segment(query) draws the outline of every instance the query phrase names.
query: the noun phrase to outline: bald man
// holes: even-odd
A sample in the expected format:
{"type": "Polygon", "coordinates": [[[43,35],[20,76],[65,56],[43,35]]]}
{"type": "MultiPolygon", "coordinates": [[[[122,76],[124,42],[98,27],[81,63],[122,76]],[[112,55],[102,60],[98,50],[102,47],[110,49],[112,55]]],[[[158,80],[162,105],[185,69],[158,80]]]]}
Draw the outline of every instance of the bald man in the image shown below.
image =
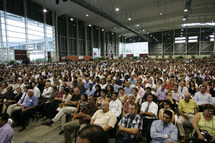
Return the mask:
{"type": "Polygon", "coordinates": [[[183,125],[186,121],[187,122],[191,124],[192,121],[195,115],[194,116],[195,112],[195,110],[196,108],[198,113],[199,108],[197,103],[194,100],[190,99],[191,94],[190,93],[186,93],[185,96],[185,98],[179,102],[178,106],[178,110],[180,114],[179,119],[177,121],[177,126],[179,131],[179,135],[182,137],[181,141],[182,143],[186,141],[184,127],[183,129],[183,125]]]}
{"type": "Polygon", "coordinates": [[[114,113],[109,110],[109,103],[108,101],[104,101],[102,105],[102,109],[101,110],[97,110],[93,116],[92,116],[90,124],[96,124],[101,126],[104,130],[106,132],[114,128],[115,125],[117,120],[114,114],[114,113]]]}

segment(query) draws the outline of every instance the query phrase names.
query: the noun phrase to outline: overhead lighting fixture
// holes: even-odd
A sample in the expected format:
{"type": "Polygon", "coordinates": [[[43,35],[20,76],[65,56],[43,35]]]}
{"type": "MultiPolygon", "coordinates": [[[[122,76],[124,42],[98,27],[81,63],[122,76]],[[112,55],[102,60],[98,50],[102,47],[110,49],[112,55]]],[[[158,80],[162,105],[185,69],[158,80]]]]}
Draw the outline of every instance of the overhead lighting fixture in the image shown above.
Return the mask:
{"type": "Polygon", "coordinates": [[[180,30],[183,31],[183,29],[180,30]]]}
{"type": "Polygon", "coordinates": [[[138,27],[139,27],[139,24],[135,25],[138,27]]]}
{"type": "Polygon", "coordinates": [[[86,14],[87,17],[90,15],[86,14]]]}
{"type": "Polygon", "coordinates": [[[116,30],[118,28],[115,27],[114,29],[116,30]]]}
{"type": "Polygon", "coordinates": [[[74,20],[71,16],[70,20],[73,21],[74,20]]]}
{"type": "Polygon", "coordinates": [[[189,9],[184,9],[184,12],[187,12],[188,10],[189,9]]]}
{"type": "Polygon", "coordinates": [[[47,11],[46,7],[45,9],[44,7],[43,12],[46,13],[47,11]]]}
{"type": "Polygon", "coordinates": [[[90,27],[91,27],[91,24],[87,25],[90,27]]]}
{"type": "Polygon", "coordinates": [[[215,23],[209,22],[211,23],[187,23],[180,25],[184,27],[187,26],[215,26],[215,23]]]}
{"type": "Polygon", "coordinates": [[[183,20],[184,21],[187,19],[184,17],[183,20]]]}
{"type": "Polygon", "coordinates": [[[113,32],[112,35],[114,34],[113,32]]]}
{"type": "Polygon", "coordinates": [[[104,31],[103,27],[101,30],[102,31],[104,31]]]}
{"type": "Polygon", "coordinates": [[[121,35],[118,36],[121,37],[121,35]]]}
{"type": "Polygon", "coordinates": [[[160,14],[161,15],[163,15],[162,11],[160,14]]]}
{"type": "Polygon", "coordinates": [[[131,21],[131,17],[129,17],[128,20],[131,21]]]}
{"type": "Polygon", "coordinates": [[[114,9],[118,12],[119,10],[119,8],[114,9]]]}
{"type": "Polygon", "coordinates": [[[145,29],[141,30],[144,31],[145,31],[145,29]]]}

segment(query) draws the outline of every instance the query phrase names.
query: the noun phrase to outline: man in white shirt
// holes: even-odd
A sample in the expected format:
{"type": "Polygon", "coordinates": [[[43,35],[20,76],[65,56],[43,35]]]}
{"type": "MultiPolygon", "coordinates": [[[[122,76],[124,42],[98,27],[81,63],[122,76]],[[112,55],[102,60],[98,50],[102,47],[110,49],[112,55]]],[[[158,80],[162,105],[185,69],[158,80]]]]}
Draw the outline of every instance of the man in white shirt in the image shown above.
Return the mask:
{"type": "Polygon", "coordinates": [[[43,91],[42,96],[43,97],[48,99],[51,95],[52,91],[51,83],[52,82],[48,81],[47,80],[46,85],[43,91]]]}
{"type": "Polygon", "coordinates": [[[183,98],[185,94],[189,92],[187,86],[186,88],[185,83],[186,82],[182,81],[181,80],[180,85],[178,89],[178,91],[179,91],[183,94],[183,98]]]}
{"type": "Polygon", "coordinates": [[[122,105],[121,101],[119,101],[118,97],[118,93],[114,92],[112,95],[112,99],[114,99],[110,101],[109,105],[109,109],[114,113],[117,118],[118,121],[120,119],[120,117],[122,110],[122,105]]]}
{"type": "Polygon", "coordinates": [[[182,101],[183,94],[179,91],[178,90],[178,85],[176,84],[175,83],[172,93],[173,100],[174,98],[178,104],[181,99],[182,101]]]}
{"type": "Polygon", "coordinates": [[[153,90],[156,91],[156,86],[153,82],[152,78],[149,78],[148,83],[146,83],[145,88],[149,87],[153,90]]]}
{"type": "Polygon", "coordinates": [[[203,108],[205,104],[212,104],[212,96],[206,92],[206,87],[205,86],[201,86],[200,89],[200,91],[196,93],[195,92],[194,99],[195,100],[199,107],[200,112],[203,112],[203,108]]]}
{"type": "MultiPolygon", "coordinates": [[[[9,115],[9,117],[11,117],[13,112],[17,110],[22,109],[23,106],[25,105],[27,97],[28,97],[28,93],[27,95],[29,88],[30,87],[26,86],[24,87],[24,91],[21,98],[20,99],[17,103],[13,104],[8,107],[7,112],[9,115]]],[[[19,86],[18,88],[20,88],[19,86]]]]}
{"type": "Polygon", "coordinates": [[[90,124],[95,124],[99,125],[103,128],[105,132],[107,132],[112,129],[113,129],[115,125],[117,120],[114,114],[109,109],[109,103],[108,101],[104,101],[102,105],[102,110],[97,110],[92,117],[91,120],[90,124]]]}
{"type": "Polygon", "coordinates": [[[152,122],[157,119],[158,106],[157,104],[153,102],[153,96],[152,94],[148,94],[147,97],[147,101],[143,103],[142,102],[141,108],[140,115],[143,115],[144,116],[143,121],[144,126],[143,126],[146,133],[147,139],[147,141],[145,142],[149,143],[151,139],[150,134],[150,130],[152,122]]]}
{"type": "Polygon", "coordinates": [[[39,98],[41,93],[38,87],[36,85],[38,84],[34,81],[33,80],[32,85],[34,91],[34,95],[38,97],[39,98]]]}

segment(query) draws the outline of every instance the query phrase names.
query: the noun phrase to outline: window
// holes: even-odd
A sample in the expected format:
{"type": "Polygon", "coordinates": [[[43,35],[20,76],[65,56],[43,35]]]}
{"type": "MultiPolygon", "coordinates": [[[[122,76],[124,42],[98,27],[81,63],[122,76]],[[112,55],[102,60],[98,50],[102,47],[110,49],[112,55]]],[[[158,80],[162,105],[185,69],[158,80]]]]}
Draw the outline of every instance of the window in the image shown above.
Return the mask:
{"type": "Polygon", "coordinates": [[[185,43],[186,41],[186,37],[176,37],[175,39],[175,43],[185,43]]]}
{"type": "Polygon", "coordinates": [[[0,35],[2,35],[1,42],[2,43],[0,47],[0,58],[2,61],[7,60],[7,56],[9,53],[9,59],[11,60],[15,60],[14,57],[14,51],[15,49],[24,50],[28,50],[29,55],[31,60],[34,60],[38,58],[44,58],[45,56],[44,52],[51,52],[52,57],[55,57],[55,38],[54,27],[52,26],[29,19],[25,19],[24,17],[15,15],[10,13],[5,12],[7,13],[5,15],[3,11],[0,11],[0,27],[1,25],[0,35]]]}

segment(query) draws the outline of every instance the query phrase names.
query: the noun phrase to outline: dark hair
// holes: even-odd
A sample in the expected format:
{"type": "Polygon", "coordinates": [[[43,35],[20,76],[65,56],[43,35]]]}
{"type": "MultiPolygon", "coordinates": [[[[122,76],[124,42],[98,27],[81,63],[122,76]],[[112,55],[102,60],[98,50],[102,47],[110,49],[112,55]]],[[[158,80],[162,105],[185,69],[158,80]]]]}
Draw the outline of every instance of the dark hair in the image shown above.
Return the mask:
{"type": "Polygon", "coordinates": [[[146,96],[147,99],[150,94],[152,97],[153,99],[153,97],[152,93],[148,93],[146,96]]]}
{"type": "Polygon", "coordinates": [[[115,92],[114,91],[114,89],[112,85],[108,85],[106,86],[106,90],[108,93],[108,86],[111,88],[111,93],[115,92]]]}
{"type": "Polygon", "coordinates": [[[29,89],[31,88],[28,86],[24,86],[24,88],[29,89]]]}
{"type": "Polygon", "coordinates": [[[121,87],[117,89],[119,90],[117,91],[122,90],[124,91],[124,88],[121,87]]]}
{"type": "Polygon", "coordinates": [[[85,99],[86,102],[88,99],[88,95],[85,93],[81,94],[84,95],[85,99]]]}
{"type": "Polygon", "coordinates": [[[112,96],[114,95],[118,96],[118,92],[114,92],[113,91],[112,96]]]}
{"type": "Polygon", "coordinates": [[[165,114],[166,114],[170,116],[170,118],[171,120],[173,115],[171,111],[167,110],[166,110],[162,113],[165,114]]]}
{"type": "Polygon", "coordinates": [[[68,93],[70,92],[69,88],[64,88],[64,91],[68,93]]]}
{"type": "Polygon", "coordinates": [[[151,92],[151,87],[147,87],[144,89],[149,89],[151,92]]]}
{"type": "Polygon", "coordinates": [[[214,106],[211,104],[205,104],[203,108],[203,110],[212,109],[214,110],[214,106]]]}
{"type": "Polygon", "coordinates": [[[106,89],[103,89],[100,91],[104,93],[107,94],[107,90],[106,89]]]}
{"type": "Polygon", "coordinates": [[[133,89],[137,92],[138,92],[138,88],[134,87],[131,89],[133,89]]]}
{"type": "Polygon", "coordinates": [[[139,109],[138,108],[137,104],[133,102],[133,103],[130,104],[130,106],[135,106],[135,109],[139,109]]]}
{"type": "Polygon", "coordinates": [[[109,143],[109,141],[106,134],[101,126],[96,125],[94,124],[95,125],[90,125],[86,126],[79,131],[78,132],[78,137],[82,138],[83,139],[88,139],[90,143],[109,143]]]}
{"type": "Polygon", "coordinates": [[[169,105],[171,105],[171,102],[169,100],[165,100],[164,99],[163,104],[166,103],[169,105]]]}
{"type": "Polygon", "coordinates": [[[98,87],[99,89],[99,91],[101,91],[101,87],[98,83],[95,87],[95,88],[98,87]]]}
{"type": "Polygon", "coordinates": [[[9,115],[6,113],[1,113],[0,116],[2,119],[0,120],[4,121],[8,121],[9,115]]]}

